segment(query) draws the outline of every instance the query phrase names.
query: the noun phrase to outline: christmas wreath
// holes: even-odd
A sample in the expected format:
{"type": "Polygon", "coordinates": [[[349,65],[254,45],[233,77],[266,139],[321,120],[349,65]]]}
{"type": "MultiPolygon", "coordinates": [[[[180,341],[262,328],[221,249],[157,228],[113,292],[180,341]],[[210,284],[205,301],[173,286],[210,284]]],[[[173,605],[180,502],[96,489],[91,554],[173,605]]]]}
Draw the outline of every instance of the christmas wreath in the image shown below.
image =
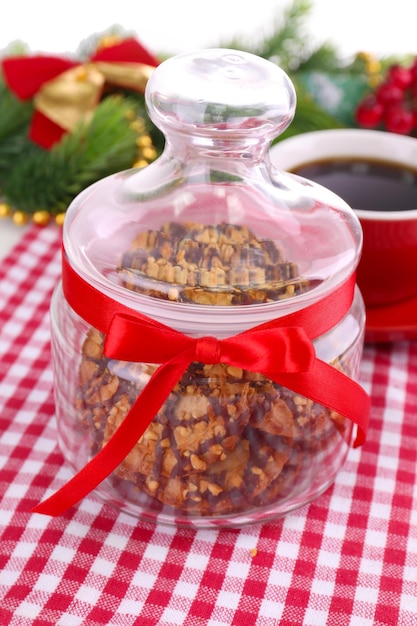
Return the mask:
{"type": "Polygon", "coordinates": [[[75,60],[46,55],[11,54],[3,57],[0,85],[0,185],[2,197],[1,211],[3,215],[12,214],[15,223],[24,223],[31,218],[38,224],[46,224],[52,218],[60,224],[71,200],[88,185],[109,174],[129,167],[145,165],[155,158],[158,139],[145,113],[143,94],[147,79],[158,60],[132,37],[103,36],[97,43],[94,53],[75,60]]]}
{"type": "MultiPolygon", "coordinates": [[[[136,38],[115,28],[84,41],[72,59],[43,54],[32,55],[22,44],[12,44],[1,54],[0,99],[0,216],[11,216],[15,223],[23,224],[30,220],[44,226],[52,220],[61,225],[69,202],[87,186],[109,174],[129,168],[146,166],[160,154],[163,148],[163,137],[147,116],[144,100],[144,91],[149,75],[162,59],[148,51],[136,38]]],[[[223,45],[228,48],[245,50],[279,64],[293,80],[297,94],[297,107],[294,121],[279,140],[290,135],[312,130],[357,125],[413,134],[417,123],[414,107],[417,77],[417,65],[406,66],[392,59],[378,60],[360,51],[348,62],[342,60],[336,49],[327,42],[312,48],[304,31],[306,18],[313,5],[308,0],[294,0],[274,26],[272,34],[253,46],[237,38],[223,45]]]]}

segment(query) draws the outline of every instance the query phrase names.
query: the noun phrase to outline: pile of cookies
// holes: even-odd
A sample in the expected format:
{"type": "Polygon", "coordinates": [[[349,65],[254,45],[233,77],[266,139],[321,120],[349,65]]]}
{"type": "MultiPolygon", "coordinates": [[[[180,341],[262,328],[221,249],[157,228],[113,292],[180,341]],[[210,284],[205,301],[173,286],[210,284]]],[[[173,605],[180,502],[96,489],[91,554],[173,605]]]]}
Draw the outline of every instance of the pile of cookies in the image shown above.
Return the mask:
{"type": "Polygon", "coordinates": [[[184,223],[168,222],[159,230],[142,231],[133,241],[129,251],[124,254],[119,269],[124,285],[143,294],[172,301],[219,306],[244,305],[257,304],[295,296],[311,288],[308,281],[300,277],[296,263],[284,259],[281,251],[271,239],[258,239],[253,232],[245,226],[222,223],[218,227],[189,222],[184,223]]]}
{"type": "MultiPolygon", "coordinates": [[[[328,409],[277,384],[259,374],[224,364],[207,364],[196,362],[189,366],[143,435],[114,473],[120,481],[127,481],[154,503],[188,515],[208,516],[229,515],[274,504],[293,490],[297,479],[304,480],[312,458],[343,433],[346,426],[344,418],[328,409]]],[[[140,233],[122,259],[120,270],[124,285],[139,292],[176,301],[218,305],[251,304],[294,296],[310,287],[299,275],[296,265],[283,259],[280,251],[272,241],[259,241],[247,228],[224,224],[218,227],[169,223],[161,230],[140,233]]],[[[79,418],[90,432],[92,454],[96,453],[108,442],[158,365],[110,360],[103,355],[104,336],[91,327],[83,343],[76,403],[79,418]]]]}

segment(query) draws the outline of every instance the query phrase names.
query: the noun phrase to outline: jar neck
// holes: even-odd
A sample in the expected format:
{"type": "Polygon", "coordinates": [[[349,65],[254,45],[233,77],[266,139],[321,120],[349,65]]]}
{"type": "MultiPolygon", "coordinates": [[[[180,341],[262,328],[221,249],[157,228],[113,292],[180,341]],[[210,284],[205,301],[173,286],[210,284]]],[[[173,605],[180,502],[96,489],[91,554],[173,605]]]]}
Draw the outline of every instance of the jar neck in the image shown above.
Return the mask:
{"type": "Polygon", "coordinates": [[[272,138],[267,135],[263,137],[221,132],[206,134],[192,134],[179,131],[175,132],[170,129],[169,133],[166,133],[165,156],[171,156],[184,161],[211,159],[224,160],[235,160],[239,162],[246,161],[249,166],[264,160],[269,150],[272,138]]]}

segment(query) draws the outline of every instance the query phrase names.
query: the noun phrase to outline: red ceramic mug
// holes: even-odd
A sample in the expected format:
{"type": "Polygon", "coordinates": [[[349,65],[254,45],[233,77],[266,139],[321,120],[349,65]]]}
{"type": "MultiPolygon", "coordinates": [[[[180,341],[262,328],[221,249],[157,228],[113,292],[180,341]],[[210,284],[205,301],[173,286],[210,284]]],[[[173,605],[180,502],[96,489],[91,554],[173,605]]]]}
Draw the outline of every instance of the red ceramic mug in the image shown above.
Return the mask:
{"type": "Polygon", "coordinates": [[[363,231],[363,248],[357,277],[367,308],[382,307],[406,300],[417,294],[417,139],[411,137],[380,131],[356,129],[337,129],[304,133],[278,142],[271,150],[271,160],[274,166],[280,169],[295,173],[323,185],[340,196],[351,206],[360,220],[363,231]],[[351,168],[347,175],[343,168],[351,168]]]}

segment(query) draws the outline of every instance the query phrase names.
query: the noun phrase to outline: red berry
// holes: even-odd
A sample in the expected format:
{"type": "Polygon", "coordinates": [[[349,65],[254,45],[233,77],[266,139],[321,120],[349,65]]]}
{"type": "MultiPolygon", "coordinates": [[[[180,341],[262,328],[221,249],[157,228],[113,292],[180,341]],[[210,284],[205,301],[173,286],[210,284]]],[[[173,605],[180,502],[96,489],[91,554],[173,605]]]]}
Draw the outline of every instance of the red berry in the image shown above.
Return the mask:
{"type": "Polygon", "coordinates": [[[387,81],[404,91],[411,85],[413,79],[413,75],[410,69],[405,67],[398,64],[393,64],[389,69],[387,75],[387,81]]]}
{"type": "Polygon", "coordinates": [[[398,87],[398,86],[391,82],[382,82],[376,90],[376,97],[379,102],[385,106],[396,104],[402,102],[404,94],[403,95],[403,90],[398,87]]]}
{"type": "Polygon", "coordinates": [[[411,81],[413,85],[414,84],[417,82],[417,58],[415,58],[410,68],[409,69],[411,77],[411,81]]]}
{"type": "Polygon", "coordinates": [[[385,113],[384,118],[386,130],[390,132],[407,135],[410,133],[414,125],[414,116],[412,112],[400,106],[391,106],[385,113]]]}
{"type": "Polygon", "coordinates": [[[383,117],[384,111],[383,105],[378,101],[374,95],[369,95],[362,100],[357,107],[356,112],[356,121],[360,127],[373,129],[378,127],[383,117]]]}
{"type": "Polygon", "coordinates": [[[410,134],[414,131],[417,135],[417,55],[412,63],[408,68],[397,63],[393,64],[388,68],[386,76],[373,93],[365,97],[358,105],[355,112],[356,121],[359,126],[372,129],[381,128],[386,131],[405,135],[410,134]]]}

